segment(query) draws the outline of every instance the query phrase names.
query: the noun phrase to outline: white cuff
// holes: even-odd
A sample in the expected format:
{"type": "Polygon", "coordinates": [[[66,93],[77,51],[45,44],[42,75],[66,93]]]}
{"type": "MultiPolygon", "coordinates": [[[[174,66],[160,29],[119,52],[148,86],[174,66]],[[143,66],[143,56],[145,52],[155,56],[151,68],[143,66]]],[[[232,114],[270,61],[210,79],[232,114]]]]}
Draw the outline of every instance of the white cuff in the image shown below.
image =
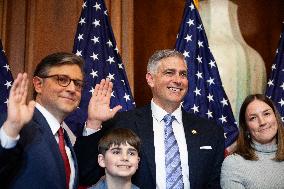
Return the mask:
{"type": "Polygon", "coordinates": [[[98,129],[87,128],[87,126],[86,128],[87,122],[85,122],[85,123],[82,135],[84,136],[88,136],[97,132],[100,130],[101,130],[102,126],[98,129]]]}
{"type": "Polygon", "coordinates": [[[17,143],[20,137],[19,135],[15,138],[13,138],[7,135],[3,128],[4,127],[1,127],[0,132],[0,136],[1,146],[6,149],[10,149],[16,146],[17,143]]]}

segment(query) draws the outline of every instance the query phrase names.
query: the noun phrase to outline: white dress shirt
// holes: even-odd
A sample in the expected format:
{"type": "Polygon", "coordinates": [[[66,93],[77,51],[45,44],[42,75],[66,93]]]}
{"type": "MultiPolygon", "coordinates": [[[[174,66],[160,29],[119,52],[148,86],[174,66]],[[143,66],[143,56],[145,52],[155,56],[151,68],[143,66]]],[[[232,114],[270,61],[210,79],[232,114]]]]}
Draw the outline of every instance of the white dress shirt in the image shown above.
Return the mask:
{"type": "MultiPolygon", "coordinates": [[[[165,124],[163,120],[164,116],[168,113],[152,101],[151,102],[151,107],[153,119],[154,142],[155,150],[156,177],[156,189],[162,189],[166,188],[166,175],[165,156],[164,133],[164,128],[165,124]]],[[[176,138],[179,149],[181,159],[181,163],[183,178],[184,188],[189,189],[190,187],[189,178],[188,155],[188,151],[185,136],[182,120],[182,114],[181,107],[177,108],[171,115],[175,116],[175,119],[172,124],[174,134],[176,138]]]]}
{"type": "MultiPolygon", "coordinates": [[[[57,132],[60,127],[60,124],[55,117],[42,106],[40,104],[36,103],[36,107],[43,115],[47,121],[54,136],[57,142],[59,141],[57,132]]],[[[7,135],[4,130],[2,126],[0,132],[0,138],[2,147],[8,149],[15,147],[17,143],[20,138],[20,136],[15,137],[17,138],[12,138],[7,135]]],[[[70,166],[71,172],[70,177],[69,188],[73,188],[75,177],[75,171],[74,160],[72,156],[70,148],[65,144],[65,148],[68,158],[70,166]]],[[[65,124],[64,122],[61,124],[65,124]]]]}

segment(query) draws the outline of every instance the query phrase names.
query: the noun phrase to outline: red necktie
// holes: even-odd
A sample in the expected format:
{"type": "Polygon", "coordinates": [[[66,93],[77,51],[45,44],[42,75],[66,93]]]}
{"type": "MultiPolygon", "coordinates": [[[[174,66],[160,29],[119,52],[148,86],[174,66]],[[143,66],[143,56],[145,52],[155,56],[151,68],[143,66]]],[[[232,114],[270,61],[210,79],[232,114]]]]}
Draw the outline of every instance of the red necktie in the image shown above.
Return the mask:
{"type": "Polygon", "coordinates": [[[67,154],[65,148],[64,136],[63,129],[61,126],[58,131],[59,145],[59,147],[62,158],[64,162],[66,177],[66,188],[68,189],[69,187],[70,175],[71,171],[69,162],[67,154]]]}

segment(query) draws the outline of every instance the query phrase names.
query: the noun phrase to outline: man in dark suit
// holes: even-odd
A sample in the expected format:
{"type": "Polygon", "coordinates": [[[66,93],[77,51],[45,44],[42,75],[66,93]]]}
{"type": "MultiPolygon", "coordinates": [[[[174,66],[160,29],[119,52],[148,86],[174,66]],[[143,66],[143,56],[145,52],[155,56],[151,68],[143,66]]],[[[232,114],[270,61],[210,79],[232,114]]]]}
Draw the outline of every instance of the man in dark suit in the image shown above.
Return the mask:
{"type": "Polygon", "coordinates": [[[139,168],[132,180],[137,185],[142,189],[187,188],[195,189],[212,188],[220,188],[220,171],[222,162],[224,158],[224,136],[222,128],[209,121],[185,112],[181,107],[181,103],[188,89],[187,66],[183,55],[175,50],[162,50],[156,52],[149,60],[147,69],[146,80],[152,91],[153,96],[151,104],[141,108],[137,108],[131,111],[115,114],[122,107],[118,106],[110,110],[109,105],[111,96],[112,84],[108,81],[103,80],[100,84],[95,87],[95,91],[89,105],[89,118],[86,124],[85,135],[89,135],[77,139],[75,149],[78,159],[80,182],[86,185],[92,184],[98,180],[102,173],[98,171],[99,169],[96,161],[97,153],[97,143],[101,136],[109,129],[115,127],[124,127],[132,129],[141,139],[142,145],[140,157],[141,157],[139,168]],[[173,141],[169,147],[176,146],[174,155],[167,153],[173,149],[168,150],[168,140],[173,141]],[[168,124],[164,119],[165,115],[170,115],[173,119],[172,123],[168,124]],[[172,135],[167,133],[166,128],[170,124],[173,131],[172,135]],[[173,169],[167,167],[173,162],[176,162],[173,169]],[[172,156],[169,161],[168,156],[172,156]]]}
{"type": "Polygon", "coordinates": [[[64,118],[78,106],[81,98],[81,92],[83,85],[83,60],[75,55],[70,53],[54,53],[44,58],[37,66],[33,76],[34,95],[35,101],[30,101],[27,105],[26,101],[28,90],[28,83],[27,74],[18,74],[11,89],[9,99],[7,116],[2,115],[1,120],[0,138],[1,142],[0,149],[0,188],[31,189],[37,189],[41,188],[52,189],[78,189],[78,168],[75,154],[67,133],[63,131],[62,127],[64,118]]]}

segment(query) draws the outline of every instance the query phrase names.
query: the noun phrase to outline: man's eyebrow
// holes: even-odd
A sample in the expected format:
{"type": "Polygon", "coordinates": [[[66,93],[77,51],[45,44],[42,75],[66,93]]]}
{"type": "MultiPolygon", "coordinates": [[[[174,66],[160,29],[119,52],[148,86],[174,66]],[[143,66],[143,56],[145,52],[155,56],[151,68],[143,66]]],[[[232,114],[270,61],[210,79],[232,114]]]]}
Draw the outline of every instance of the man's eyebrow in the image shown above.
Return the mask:
{"type": "Polygon", "coordinates": [[[132,151],[136,151],[138,150],[134,148],[130,148],[127,150],[132,151]]]}
{"type": "Polygon", "coordinates": [[[108,150],[121,150],[121,148],[119,147],[112,147],[108,150]]]}
{"type": "Polygon", "coordinates": [[[163,72],[170,71],[176,71],[176,69],[172,68],[167,68],[163,70],[163,72]]]}

